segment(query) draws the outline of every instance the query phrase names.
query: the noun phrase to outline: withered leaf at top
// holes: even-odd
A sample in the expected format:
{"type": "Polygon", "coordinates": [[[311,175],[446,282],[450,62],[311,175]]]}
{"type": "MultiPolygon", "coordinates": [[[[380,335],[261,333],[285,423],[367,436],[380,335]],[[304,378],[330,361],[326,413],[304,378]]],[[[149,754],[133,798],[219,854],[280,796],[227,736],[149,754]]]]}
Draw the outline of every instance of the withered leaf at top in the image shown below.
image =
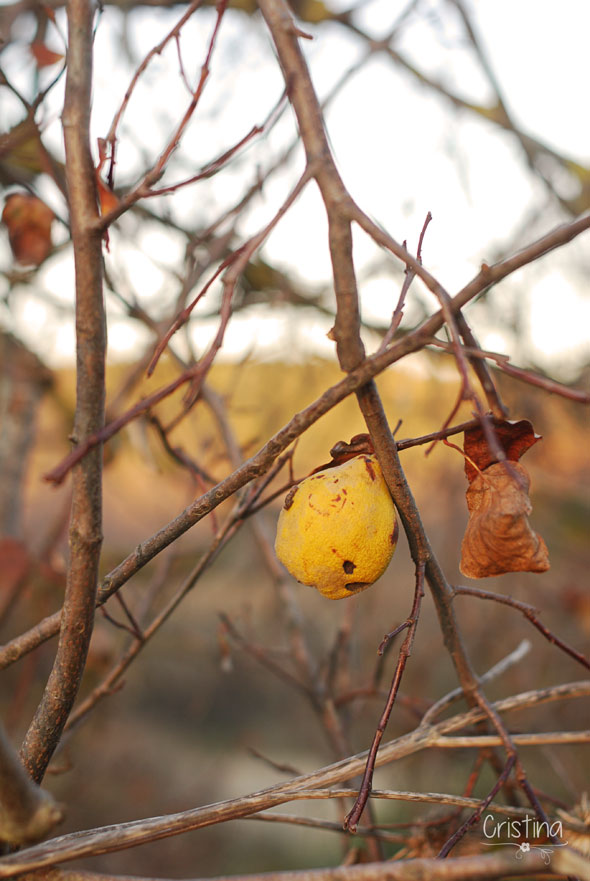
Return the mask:
{"type": "MultiPolygon", "coordinates": [[[[535,432],[531,422],[525,419],[516,421],[503,420],[492,416],[491,421],[498,442],[504,451],[509,461],[518,461],[525,452],[542,437],[535,432]]],[[[482,427],[479,425],[464,432],[464,452],[466,456],[465,463],[465,471],[470,485],[479,472],[499,461],[490,449],[482,427]]]]}

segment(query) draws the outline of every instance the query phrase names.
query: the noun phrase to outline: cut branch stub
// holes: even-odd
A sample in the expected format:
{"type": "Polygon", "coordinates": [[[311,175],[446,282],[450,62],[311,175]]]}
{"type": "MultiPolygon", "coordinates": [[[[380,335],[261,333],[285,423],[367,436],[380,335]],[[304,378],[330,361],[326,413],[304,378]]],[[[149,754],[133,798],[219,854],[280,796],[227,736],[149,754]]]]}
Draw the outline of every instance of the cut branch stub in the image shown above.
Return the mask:
{"type": "Polygon", "coordinates": [[[543,572],[549,569],[548,551],[544,541],[530,526],[528,518],[532,508],[529,496],[530,478],[525,468],[517,461],[526,450],[539,439],[529,421],[511,422],[494,420],[494,427],[498,440],[505,452],[508,462],[499,462],[489,449],[480,427],[465,432],[464,452],[467,456],[465,466],[469,484],[466,495],[469,512],[469,520],[463,540],[460,567],[462,574],[471,578],[480,578],[520,571],[543,572]]]}

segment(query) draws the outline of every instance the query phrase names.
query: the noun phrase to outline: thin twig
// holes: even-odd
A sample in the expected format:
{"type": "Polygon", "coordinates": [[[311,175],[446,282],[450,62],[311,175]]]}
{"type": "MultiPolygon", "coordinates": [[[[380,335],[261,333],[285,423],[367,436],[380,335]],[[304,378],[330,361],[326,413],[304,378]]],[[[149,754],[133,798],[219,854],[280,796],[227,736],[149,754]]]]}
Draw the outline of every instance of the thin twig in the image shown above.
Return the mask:
{"type": "Polygon", "coordinates": [[[510,755],[507,761],[504,770],[499,776],[488,794],[481,802],[477,808],[452,836],[448,839],[439,852],[438,857],[443,858],[447,856],[455,845],[460,841],[471,827],[480,819],[483,812],[490,804],[495,795],[498,793],[508,778],[514,766],[516,759],[516,755],[510,755]]]}
{"type": "Polygon", "coordinates": [[[424,583],[425,563],[416,566],[416,580],[414,598],[411,613],[407,620],[408,632],[400,650],[397,663],[386,704],[378,724],[368,756],[359,793],[354,805],[344,822],[344,828],[354,833],[371,791],[377,753],[391,713],[407,661],[411,653],[419,617],[421,604],[424,593],[424,583]]]}
{"type": "Polygon", "coordinates": [[[574,649],[558,637],[543,624],[538,617],[538,610],[526,603],[505,595],[492,593],[483,589],[459,586],[454,588],[454,595],[473,596],[482,599],[491,600],[514,608],[521,612],[537,629],[544,637],[590,671],[590,659],[574,649]]]}
{"type": "MultiPolygon", "coordinates": [[[[510,667],[522,660],[531,649],[531,643],[527,640],[523,640],[514,651],[501,660],[480,677],[479,681],[483,684],[496,678],[504,673],[510,667]]],[[[431,724],[436,717],[446,708],[451,704],[463,696],[462,688],[458,687],[434,703],[426,712],[422,718],[422,724],[431,724]]]]}
{"type": "MultiPolygon", "coordinates": [[[[414,270],[410,266],[406,265],[404,276],[404,280],[394,312],[388,329],[385,334],[378,351],[382,351],[386,349],[393,339],[396,331],[403,317],[403,309],[408,291],[416,275],[414,270]]],[[[429,210],[426,216],[419,238],[416,256],[417,261],[422,264],[422,248],[425,235],[428,226],[432,219],[432,216],[429,210]]],[[[406,247],[405,241],[402,247],[406,247]]]]}

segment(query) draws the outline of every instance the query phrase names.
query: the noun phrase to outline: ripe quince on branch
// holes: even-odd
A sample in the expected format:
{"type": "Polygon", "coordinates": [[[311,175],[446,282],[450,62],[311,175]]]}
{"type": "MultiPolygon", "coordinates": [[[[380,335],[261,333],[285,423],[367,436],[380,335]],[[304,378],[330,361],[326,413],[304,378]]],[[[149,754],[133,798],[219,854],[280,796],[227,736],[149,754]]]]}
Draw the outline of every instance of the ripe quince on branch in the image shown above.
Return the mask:
{"type": "MultiPolygon", "coordinates": [[[[275,546],[277,557],[300,583],[315,587],[326,597],[334,600],[349,597],[366,589],[382,575],[390,561],[396,546],[398,529],[393,502],[376,456],[367,453],[354,456],[341,464],[331,464],[312,474],[289,491],[279,517],[275,546]]],[[[339,444],[333,450],[348,446],[339,444]]]]}

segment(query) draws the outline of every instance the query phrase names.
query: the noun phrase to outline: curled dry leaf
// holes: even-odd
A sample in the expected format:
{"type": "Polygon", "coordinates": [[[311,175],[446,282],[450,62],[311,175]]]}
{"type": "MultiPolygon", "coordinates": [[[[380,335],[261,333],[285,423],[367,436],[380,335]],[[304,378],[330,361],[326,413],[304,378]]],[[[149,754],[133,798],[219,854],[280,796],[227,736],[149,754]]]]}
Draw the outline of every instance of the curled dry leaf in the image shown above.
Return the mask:
{"type": "MultiPolygon", "coordinates": [[[[530,421],[526,420],[510,421],[491,417],[490,421],[498,443],[509,461],[518,461],[525,452],[542,437],[536,434],[530,421]]],[[[483,471],[498,460],[489,448],[483,429],[478,425],[464,433],[465,471],[469,482],[473,481],[479,471],[483,471]]]]}
{"type": "Polygon", "coordinates": [[[51,228],[54,217],[53,211],[43,202],[36,197],[27,193],[12,193],[6,200],[1,219],[8,229],[10,245],[15,259],[19,264],[38,266],[46,259],[52,249],[51,228]]]}
{"type": "Polygon", "coordinates": [[[543,539],[531,529],[528,519],[532,506],[528,494],[530,483],[528,474],[523,466],[515,462],[507,464],[499,463],[490,466],[472,481],[466,492],[469,520],[463,540],[460,569],[463,575],[472,578],[480,578],[520,571],[542,572],[549,569],[548,551],[543,539]]]}
{"type": "Polygon", "coordinates": [[[480,578],[520,571],[542,572],[549,569],[548,551],[543,539],[531,529],[528,518],[532,508],[529,496],[530,479],[526,469],[517,461],[539,438],[528,419],[515,422],[493,418],[493,427],[497,441],[507,458],[507,462],[499,462],[488,446],[483,430],[479,426],[466,432],[464,440],[465,468],[469,484],[466,495],[470,519],[463,539],[460,571],[467,577],[480,578]]]}
{"type": "Polygon", "coordinates": [[[106,215],[119,206],[119,200],[115,193],[110,188],[102,179],[97,170],[96,176],[98,195],[101,215],[106,215]]]}
{"type": "Polygon", "coordinates": [[[42,41],[36,41],[30,44],[30,50],[32,55],[35,60],[36,64],[39,69],[53,65],[64,60],[64,54],[55,52],[47,47],[42,41]]]}

